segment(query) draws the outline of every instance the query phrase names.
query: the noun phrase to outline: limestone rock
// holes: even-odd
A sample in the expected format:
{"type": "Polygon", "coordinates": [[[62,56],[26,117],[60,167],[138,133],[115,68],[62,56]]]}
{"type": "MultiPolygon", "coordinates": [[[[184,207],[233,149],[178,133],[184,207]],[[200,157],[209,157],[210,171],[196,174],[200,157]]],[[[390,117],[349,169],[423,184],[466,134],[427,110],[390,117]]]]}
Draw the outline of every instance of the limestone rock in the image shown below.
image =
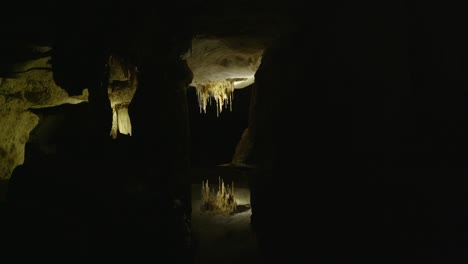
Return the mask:
{"type": "Polygon", "coordinates": [[[219,37],[197,36],[192,40],[192,49],[184,57],[193,73],[193,79],[191,85],[196,87],[200,105],[200,111],[206,112],[206,106],[210,102],[211,98],[215,99],[218,113],[222,111],[224,106],[230,106],[234,89],[238,89],[246,87],[254,82],[254,75],[260,64],[261,59],[265,46],[265,40],[248,37],[219,37]]]}
{"type": "MultiPolygon", "coordinates": [[[[34,127],[38,124],[39,118],[27,109],[50,107],[65,104],[75,104],[87,101],[88,95],[87,89],[84,90],[82,95],[70,97],[67,92],[56,84],[53,77],[52,67],[50,64],[50,56],[45,55],[36,59],[24,61],[12,66],[12,71],[7,78],[0,77],[0,179],[8,179],[15,167],[24,162],[24,152],[25,144],[29,138],[29,134],[34,127]]],[[[47,47],[31,47],[37,53],[45,53],[51,49],[47,47]]]]}
{"type": "Polygon", "coordinates": [[[252,83],[254,79],[254,75],[260,63],[264,48],[261,41],[254,39],[237,37],[225,38],[195,37],[192,43],[192,51],[186,56],[188,64],[194,74],[193,85],[204,84],[209,82],[218,81],[233,80],[236,88],[242,88],[252,83]]]}
{"type": "Polygon", "coordinates": [[[241,139],[237,145],[232,160],[232,164],[240,166],[241,165],[246,165],[251,155],[251,153],[253,146],[253,141],[252,136],[249,131],[249,128],[246,128],[243,132],[241,139]]]}
{"type": "Polygon", "coordinates": [[[136,91],[138,84],[137,67],[128,63],[121,57],[115,54],[109,57],[108,64],[110,73],[109,77],[108,96],[111,103],[113,114],[112,120],[111,136],[115,139],[119,133],[127,135],[132,135],[132,130],[130,118],[128,111],[128,107],[136,91]]]}
{"type": "Polygon", "coordinates": [[[16,166],[23,164],[24,161],[25,145],[29,138],[29,132],[39,123],[39,117],[28,111],[19,112],[0,113],[0,179],[8,179],[16,166]]]}

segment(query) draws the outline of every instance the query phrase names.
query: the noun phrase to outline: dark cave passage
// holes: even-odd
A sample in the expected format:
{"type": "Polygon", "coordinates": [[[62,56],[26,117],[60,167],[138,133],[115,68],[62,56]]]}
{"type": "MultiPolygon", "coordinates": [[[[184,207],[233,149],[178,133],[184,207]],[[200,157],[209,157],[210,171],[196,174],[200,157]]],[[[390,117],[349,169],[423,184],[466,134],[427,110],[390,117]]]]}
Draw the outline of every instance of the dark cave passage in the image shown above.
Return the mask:
{"type": "MultiPolygon", "coordinates": [[[[234,4],[211,0],[131,3],[107,1],[97,4],[88,1],[70,4],[52,0],[32,6],[17,2],[1,16],[0,75],[0,262],[10,263],[24,260],[70,262],[111,261],[181,263],[303,263],[307,262],[332,263],[355,261],[362,263],[451,263],[468,260],[468,202],[466,188],[466,90],[468,86],[467,39],[463,34],[468,22],[461,7],[444,3],[419,5],[405,0],[390,6],[380,2],[306,5],[297,1],[281,2],[240,0],[234,4]],[[233,108],[217,115],[214,107],[200,115],[197,93],[191,85],[196,77],[185,56],[191,49],[195,36],[202,36],[216,45],[247,51],[265,47],[253,84],[234,92],[233,108]],[[108,64],[110,53],[122,58],[114,87],[118,95],[129,82],[128,73],[139,79],[133,100],[122,102],[131,117],[132,135],[118,134],[114,140],[110,135],[113,113],[109,96],[110,70],[108,64]],[[215,187],[219,176],[238,187],[240,211],[230,217],[200,213],[201,182],[208,179],[215,187]]],[[[235,56],[230,58],[219,57],[218,67],[255,66],[255,60],[235,56]]],[[[199,84],[198,89],[223,84],[225,89],[232,89],[238,77],[199,84]]],[[[201,57],[213,51],[206,48],[201,57]]]]}
{"type": "Polygon", "coordinates": [[[234,97],[232,105],[232,112],[228,109],[224,111],[218,116],[214,105],[207,107],[207,113],[201,113],[198,105],[198,101],[195,89],[191,88],[187,91],[187,98],[189,109],[189,119],[191,138],[191,163],[193,167],[213,166],[230,163],[233,157],[236,146],[241,138],[242,133],[248,126],[249,108],[251,87],[234,90],[234,97]]]}

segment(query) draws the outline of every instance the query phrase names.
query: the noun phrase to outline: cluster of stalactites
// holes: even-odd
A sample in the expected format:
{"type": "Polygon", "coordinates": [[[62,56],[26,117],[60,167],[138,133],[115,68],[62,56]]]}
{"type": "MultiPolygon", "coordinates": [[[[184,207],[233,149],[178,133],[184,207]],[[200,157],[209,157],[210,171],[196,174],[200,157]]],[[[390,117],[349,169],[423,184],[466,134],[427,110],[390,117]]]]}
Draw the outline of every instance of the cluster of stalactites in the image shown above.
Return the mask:
{"type": "Polygon", "coordinates": [[[219,179],[218,188],[218,192],[215,194],[214,190],[210,189],[207,179],[206,183],[202,181],[201,196],[201,211],[209,211],[220,214],[234,214],[237,209],[237,204],[235,200],[234,193],[234,182],[231,187],[225,185],[223,180],[219,179]]]}
{"type": "Polygon", "coordinates": [[[222,81],[213,81],[203,84],[198,84],[196,87],[199,105],[200,111],[206,113],[206,109],[208,102],[211,106],[211,101],[214,97],[215,103],[216,101],[217,117],[222,112],[223,108],[229,107],[232,112],[232,103],[234,88],[234,82],[230,80],[224,80],[222,81]]]}

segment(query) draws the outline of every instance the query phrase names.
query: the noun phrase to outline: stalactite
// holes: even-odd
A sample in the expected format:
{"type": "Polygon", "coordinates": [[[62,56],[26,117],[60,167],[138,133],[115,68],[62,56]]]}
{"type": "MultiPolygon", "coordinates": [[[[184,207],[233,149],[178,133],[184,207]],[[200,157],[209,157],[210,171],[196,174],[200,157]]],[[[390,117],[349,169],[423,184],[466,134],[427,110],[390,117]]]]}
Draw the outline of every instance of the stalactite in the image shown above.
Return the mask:
{"type": "Polygon", "coordinates": [[[119,133],[132,136],[132,129],[130,117],[128,113],[128,106],[132,99],[138,85],[137,70],[136,66],[131,65],[125,62],[125,59],[115,55],[109,57],[108,63],[110,72],[109,75],[109,79],[108,94],[113,112],[113,119],[110,135],[115,139],[119,133]]]}
{"type": "Polygon", "coordinates": [[[216,104],[217,116],[222,112],[223,108],[229,107],[232,112],[232,104],[234,88],[234,82],[231,80],[225,80],[223,81],[214,81],[203,84],[198,84],[196,87],[199,105],[200,111],[206,113],[206,109],[207,105],[211,103],[212,98],[214,98],[216,104]]]}
{"type": "Polygon", "coordinates": [[[112,114],[113,112],[112,121],[112,125],[110,134],[113,139],[115,139],[117,137],[118,127],[118,122],[117,109],[116,111],[115,107],[112,107],[112,114]]]}
{"type": "Polygon", "coordinates": [[[120,104],[114,104],[112,107],[113,113],[112,122],[112,126],[110,134],[114,140],[117,136],[118,132],[122,134],[129,135],[131,136],[132,132],[132,128],[130,118],[128,112],[128,105],[127,103],[124,103],[120,104]]]}
{"type": "Polygon", "coordinates": [[[125,106],[121,107],[117,109],[118,123],[118,128],[120,133],[127,135],[132,135],[132,128],[130,119],[128,111],[128,106],[126,103],[125,106]]]}

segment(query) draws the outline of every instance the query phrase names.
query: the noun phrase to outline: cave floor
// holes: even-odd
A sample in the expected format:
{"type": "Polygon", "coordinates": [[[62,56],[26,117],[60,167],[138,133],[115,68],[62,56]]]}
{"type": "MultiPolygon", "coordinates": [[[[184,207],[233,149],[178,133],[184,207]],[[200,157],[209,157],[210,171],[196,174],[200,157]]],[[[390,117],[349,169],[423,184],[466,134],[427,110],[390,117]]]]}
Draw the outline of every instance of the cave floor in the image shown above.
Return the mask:
{"type": "Polygon", "coordinates": [[[217,168],[196,169],[193,173],[194,182],[201,181],[197,183],[192,184],[192,223],[193,241],[195,250],[194,257],[194,263],[261,263],[261,258],[259,252],[256,238],[250,227],[250,218],[251,214],[250,203],[250,192],[245,174],[238,170],[227,168],[215,167],[217,168]],[[200,210],[201,198],[201,183],[202,178],[208,179],[210,184],[217,189],[218,179],[219,175],[227,184],[234,180],[235,184],[235,197],[238,207],[239,212],[233,215],[218,215],[208,212],[203,212],[200,210]]]}

